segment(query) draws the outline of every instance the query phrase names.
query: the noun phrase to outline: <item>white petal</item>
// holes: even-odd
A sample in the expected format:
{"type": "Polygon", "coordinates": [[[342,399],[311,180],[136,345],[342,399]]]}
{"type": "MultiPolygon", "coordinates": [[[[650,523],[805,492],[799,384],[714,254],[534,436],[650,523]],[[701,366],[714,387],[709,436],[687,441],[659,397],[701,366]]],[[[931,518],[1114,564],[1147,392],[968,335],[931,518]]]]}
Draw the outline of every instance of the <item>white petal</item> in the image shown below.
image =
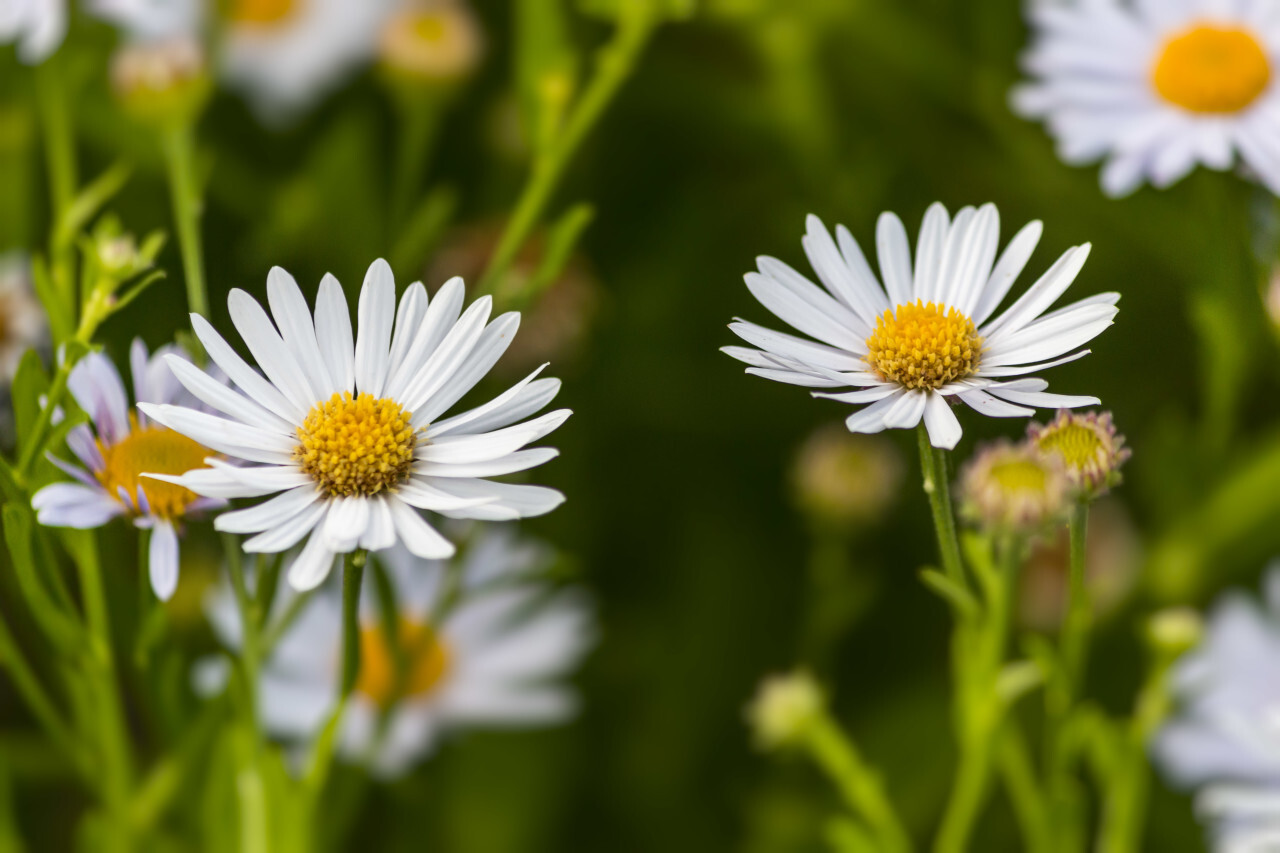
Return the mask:
{"type": "Polygon", "coordinates": [[[543,364],[524,379],[488,403],[441,421],[431,427],[430,434],[437,437],[456,432],[480,433],[507,426],[533,414],[545,407],[559,392],[561,385],[560,380],[551,378],[533,381],[548,365],[543,364]]]}
{"type": "Polygon", "coordinates": [[[936,301],[935,290],[941,279],[941,266],[950,224],[947,209],[940,203],[933,203],[926,211],[918,237],[912,294],[927,301],[936,301]]]}
{"type": "MultiPolygon", "coordinates": [[[[838,349],[852,351],[857,347],[865,347],[865,335],[859,335],[857,329],[864,325],[849,320],[851,313],[817,287],[792,270],[792,275],[783,280],[758,273],[747,273],[744,278],[750,292],[767,309],[793,327],[838,349]]],[[[763,267],[766,258],[759,258],[763,267]]]]}
{"type": "MultiPolygon", "coordinates": [[[[864,362],[846,351],[773,330],[745,321],[737,321],[729,325],[730,330],[740,337],[761,349],[804,362],[817,364],[836,371],[860,369],[864,362]]],[[[861,349],[862,354],[866,352],[865,344],[861,349]]]]}
{"type": "Polygon", "coordinates": [[[203,403],[244,423],[285,434],[293,434],[295,429],[293,425],[224,384],[217,381],[188,361],[176,355],[168,355],[166,360],[174,376],[190,393],[203,403]]]}
{"type": "Polygon", "coordinates": [[[486,433],[471,435],[456,435],[434,438],[422,449],[417,458],[421,461],[454,464],[488,461],[512,453],[525,445],[546,435],[562,424],[571,414],[570,410],[560,409],[524,423],[486,433]]]}
{"type": "Polygon", "coordinates": [[[284,492],[267,501],[242,509],[223,513],[215,519],[214,526],[217,531],[239,534],[256,533],[272,529],[294,517],[320,498],[320,494],[311,484],[284,492]]]}
{"type": "Polygon", "coordinates": [[[888,308],[884,293],[868,268],[864,270],[845,261],[825,226],[819,218],[811,214],[806,219],[806,234],[802,241],[806,254],[819,278],[831,293],[841,299],[864,322],[868,335],[876,317],[888,308]]]}
{"type": "Polygon", "coordinates": [[[898,428],[903,429],[914,428],[920,421],[924,413],[930,393],[925,391],[915,390],[907,393],[898,398],[895,404],[886,410],[883,418],[885,427],[892,429],[898,428]]]}
{"type": "Polygon", "coordinates": [[[384,393],[390,394],[390,379],[398,373],[423,322],[429,299],[425,288],[421,282],[414,282],[407,288],[402,296],[397,310],[390,351],[388,371],[388,384],[384,386],[384,393]]]}
{"type": "Polygon", "coordinates": [[[41,525],[84,529],[96,528],[124,512],[126,508],[101,489],[70,483],[57,483],[41,488],[32,498],[32,507],[37,510],[37,519],[41,525]]]}
{"type": "Polygon", "coordinates": [[[1028,417],[1035,414],[1034,409],[1019,407],[998,399],[979,389],[972,389],[967,391],[962,391],[955,395],[976,411],[991,417],[1028,417]]]}
{"type": "Polygon", "coordinates": [[[323,582],[332,569],[336,554],[324,545],[324,538],[318,530],[310,538],[300,554],[288,569],[288,580],[295,589],[301,592],[315,588],[323,582]]]}
{"type": "Polygon", "coordinates": [[[213,450],[253,461],[281,464],[290,464],[296,440],[282,435],[182,407],[167,405],[140,404],[140,408],[152,419],[184,435],[213,450]]]}
{"type": "Polygon", "coordinates": [[[120,376],[113,363],[102,353],[91,352],[80,360],[72,370],[68,379],[68,388],[79,406],[92,420],[98,434],[106,444],[115,444],[130,432],[128,399],[120,376]]]}
{"type": "Polygon", "coordinates": [[[429,359],[459,319],[464,298],[464,284],[462,278],[454,277],[444,284],[430,301],[419,327],[414,330],[407,352],[402,361],[394,371],[385,389],[386,395],[398,400],[403,399],[408,388],[421,372],[429,359]]]}
{"type": "Polygon", "coordinates": [[[981,326],[997,308],[1025,267],[1039,242],[1043,231],[1043,224],[1038,221],[1033,221],[1023,228],[1011,241],[1005,251],[997,262],[979,299],[971,318],[975,325],[981,326]]]}
{"type": "Polygon", "coordinates": [[[474,497],[460,497],[437,489],[426,480],[416,477],[398,487],[396,495],[404,502],[421,509],[439,512],[465,509],[497,502],[497,497],[493,495],[474,497]]]}
{"type": "Polygon", "coordinates": [[[400,500],[388,499],[387,503],[391,511],[398,536],[412,554],[425,559],[446,559],[452,556],[456,551],[455,547],[424,520],[415,509],[400,500]]]}
{"type": "Polygon", "coordinates": [[[262,306],[246,292],[237,288],[228,294],[228,307],[232,321],[254,358],[269,380],[299,409],[307,411],[321,398],[319,390],[312,387],[300,364],[286,345],[262,306]]]}
{"type": "Polygon", "coordinates": [[[177,534],[171,523],[159,519],[151,531],[149,550],[149,571],[150,581],[154,592],[161,601],[168,601],[176,590],[179,574],[179,546],[177,534]]]}
{"type": "Polygon", "coordinates": [[[326,399],[341,389],[330,376],[318,344],[311,311],[294,278],[282,268],[276,266],[270,270],[267,283],[268,300],[274,320],[286,345],[305,374],[318,399],[326,399]]]}
{"type": "Polygon", "coordinates": [[[307,409],[301,408],[289,400],[274,386],[243,361],[203,317],[192,313],[191,320],[194,332],[215,364],[225,372],[229,378],[251,398],[286,422],[297,425],[303,422],[307,409]]]}
{"type": "Polygon", "coordinates": [[[933,446],[949,450],[954,449],[962,435],[962,428],[948,401],[944,395],[934,392],[929,398],[924,415],[924,421],[933,446]]]}
{"type": "Polygon", "coordinates": [[[883,281],[892,306],[905,305],[913,300],[913,277],[909,243],[905,227],[902,222],[895,214],[886,212],[880,216],[877,225],[877,252],[883,281]]]}
{"type": "Polygon", "coordinates": [[[349,310],[342,287],[334,276],[326,274],[322,280],[317,295],[315,311],[315,327],[318,343],[329,374],[339,390],[355,394],[354,344],[349,310]]]}
{"type": "Polygon", "coordinates": [[[430,356],[416,376],[409,381],[400,401],[405,408],[415,412],[454,375],[476,346],[484,330],[492,309],[492,298],[486,294],[472,303],[430,356]]]}
{"type": "Polygon", "coordinates": [[[215,457],[208,457],[205,461],[209,466],[218,470],[225,474],[231,479],[249,488],[269,490],[273,492],[286,490],[304,486],[315,486],[314,480],[294,464],[263,466],[239,466],[231,465],[215,457]]]}
{"type": "Polygon", "coordinates": [[[463,498],[494,497],[496,501],[475,507],[441,512],[445,516],[456,518],[471,518],[479,520],[507,520],[539,516],[550,512],[564,502],[564,495],[558,491],[547,487],[496,482],[482,479],[456,478],[439,478],[432,483],[441,491],[463,498]]]}
{"type": "Polygon", "coordinates": [[[249,487],[221,472],[208,467],[190,471],[182,475],[142,474],[141,476],[182,486],[202,496],[209,498],[224,499],[260,496],[273,493],[280,489],[257,489],[249,487]]]}
{"type": "Polygon", "coordinates": [[[519,312],[508,312],[489,324],[481,334],[475,346],[465,360],[445,383],[426,400],[423,407],[414,412],[414,423],[422,425],[427,424],[446,412],[484,377],[507,349],[514,338],[519,326],[520,316],[519,312]]]}
{"type": "Polygon", "coordinates": [[[988,338],[998,331],[1004,334],[1011,334],[1033,321],[1060,297],[1080,273],[1091,251],[1091,244],[1085,244],[1068,250],[1035,284],[1006,311],[986,328],[979,331],[982,336],[988,338]]]}
{"type": "Polygon", "coordinates": [[[1016,404],[1041,408],[1075,408],[1099,405],[1101,401],[1097,398],[1089,396],[1075,396],[1041,392],[1036,392],[1012,390],[996,386],[988,389],[988,393],[1016,404]]]}
{"type": "Polygon", "coordinates": [[[370,513],[369,499],[362,497],[333,498],[321,532],[328,548],[339,553],[347,553],[354,549],[365,533],[368,526],[370,513]]]}
{"type": "Polygon", "coordinates": [[[381,496],[377,496],[368,500],[369,508],[369,522],[359,544],[361,548],[371,551],[382,551],[393,547],[396,543],[396,530],[390,504],[395,498],[381,496]]]}
{"type": "Polygon", "coordinates": [[[846,427],[850,432],[859,433],[877,433],[885,429],[884,414],[894,405],[906,395],[906,389],[898,388],[892,395],[869,405],[846,418],[846,427]]]}
{"type": "MultiPolygon", "coordinates": [[[[304,508],[292,517],[280,523],[273,529],[262,533],[244,542],[242,548],[247,553],[277,553],[291,548],[307,534],[317,527],[329,509],[329,501],[318,501],[304,508]]],[[[317,533],[313,538],[319,538],[321,534],[317,533]]]]}
{"type": "Polygon", "coordinates": [[[830,399],[845,403],[856,404],[862,404],[873,403],[899,392],[902,387],[891,383],[881,385],[850,392],[833,393],[821,392],[814,392],[812,396],[830,399]]]}
{"type": "Polygon", "coordinates": [[[395,315],[395,286],[392,271],[385,260],[379,258],[368,268],[359,299],[357,337],[355,351],[355,375],[358,392],[380,397],[388,376],[390,338],[395,315]]]}
{"type": "Polygon", "coordinates": [[[423,476],[484,478],[511,474],[541,465],[558,456],[560,452],[554,448],[537,448],[515,452],[484,461],[459,464],[451,463],[422,462],[415,466],[414,472],[423,476]]]}

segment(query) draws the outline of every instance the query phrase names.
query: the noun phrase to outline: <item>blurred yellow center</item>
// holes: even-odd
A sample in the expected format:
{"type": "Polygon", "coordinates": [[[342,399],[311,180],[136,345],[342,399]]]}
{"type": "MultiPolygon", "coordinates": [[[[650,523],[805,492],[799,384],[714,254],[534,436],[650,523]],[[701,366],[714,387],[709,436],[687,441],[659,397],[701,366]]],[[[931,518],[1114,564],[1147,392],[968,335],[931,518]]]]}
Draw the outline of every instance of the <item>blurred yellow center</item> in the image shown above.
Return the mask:
{"type": "Polygon", "coordinates": [[[982,342],[971,319],[956,309],[918,301],[885,312],[877,319],[874,331],[866,341],[869,352],[866,359],[874,371],[884,379],[912,389],[938,389],[949,383],[974,374],[977,370],[982,342]]]}
{"type": "Polygon", "coordinates": [[[104,468],[97,473],[97,479],[113,497],[119,499],[119,491],[122,487],[132,500],[136,500],[138,486],[142,488],[150,508],[150,514],[169,519],[182,517],[188,505],[199,497],[184,487],[140,476],[145,473],[179,475],[195,469],[208,467],[203,460],[213,452],[186,436],[163,427],[150,426],[131,430],[127,436],[116,444],[108,446],[99,441],[98,448],[104,460],[104,468]]]}
{"type": "MultiPolygon", "coordinates": [[[[230,14],[231,19],[236,23],[252,25],[271,25],[280,23],[294,14],[298,0],[234,0],[230,14]]],[[[365,0],[352,0],[352,2],[365,2],[365,0]]]]}
{"type": "Polygon", "coordinates": [[[1201,25],[1172,38],[1167,42],[1153,72],[1153,82],[1158,93],[1168,102],[1194,112],[1205,113],[1236,113],[1248,107],[1268,88],[1272,74],[1270,62],[1260,42],[1246,30],[1201,25]]]}
{"type": "Polygon", "coordinates": [[[1037,444],[1042,451],[1058,454],[1069,469],[1080,469],[1098,461],[1099,453],[1105,450],[1104,443],[1096,431],[1086,426],[1068,421],[1059,425],[1052,425],[1041,433],[1037,440],[1037,444]]]}
{"type": "Polygon", "coordinates": [[[440,15],[421,12],[413,14],[409,20],[409,27],[414,36],[422,42],[434,43],[443,39],[447,33],[446,23],[440,15]]]}
{"type": "Polygon", "coordinates": [[[393,399],[361,394],[354,398],[346,391],[312,407],[297,433],[300,443],[294,454],[301,466],[329,496],[370,496],[395,487],[406,479],[413,462],[417,436],[411,424],[411,416],[393,399]]]}
{"type": "Polygon", "coordinates": [[[448,648],[431,627],[402,617],[398,627],[398,646],[403,658],[403,670],[398,671],[395,658],[388,644],[385,627],[379,622],[365,627],[360,632],[360,669],[355,689],[384,709],[389,707],[399,698],[420,697],[430,693],[440,682],[449,670],[451,656],[448,648]]]}
{"type": "Polygon", "coordinates": [[[991,479],[1007,493],[1044,493],[1048,483],[1048,473],[1044,467],[1032,461],[1021,459],[995,463],[990,470],[991,479]]]}

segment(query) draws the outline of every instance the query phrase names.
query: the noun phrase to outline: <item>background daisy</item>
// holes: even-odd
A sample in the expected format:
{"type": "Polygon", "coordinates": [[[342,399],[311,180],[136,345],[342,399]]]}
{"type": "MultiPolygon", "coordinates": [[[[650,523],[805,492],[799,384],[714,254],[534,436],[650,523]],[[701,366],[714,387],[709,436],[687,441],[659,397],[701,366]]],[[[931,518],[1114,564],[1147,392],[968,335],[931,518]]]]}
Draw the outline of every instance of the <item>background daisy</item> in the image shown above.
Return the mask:
{"type": "Polygon", "coordinates": [[[1185,176],[1198,163],[1217,170],[1229,169],[1238,153],[1273,192],[1280,192],[1280,88],[1276,85],[1280,59],[1280,12],[1274,3],[1245,0],[1159,0],[1052,3],[1040,1],[1029,7],[1035,41],[1022,60],[1033,81],[1014,90],[1013,108],[1026,117],[1043,119],[1058,142],[1059,157],[1073,166],[1106,159],[1101,178],[1104,191],[1115,196],[1129,194],[1146,180],[1163,189],[1185,176]]]}
{"type": "MultiPolygon", "coordinates": [[[[401,546],[379,554],[395,588],[400,612],[400,640],[409,657],[403,688],[397,696],[396,673],[370,571],[361,598],[361,672],[342,723],[340,750],[351,760],[371,759],[372,769],[382,776],[398,775],[432,751],[442,734],[464,727],[529,727],[558,723],[571,717],[578,706],[572,690],[554,681],[574,668],[594,641],[590,607],[577,590],[557,591],[529,579],[533,573],[546,568],[552,555],[547,549],[503,530],[486,529],[460,556],[461,602],[437,622],[447,563],[418,559],[401,546]]],[[[261,711],[266,730],[286,740],[305,740],[313,737],[333,710],[341,682],[341,595],[333,585],[304,609],[261,673],[261,711]]],[[[209,601],[209,616],[218,634],[233,649],[240,644],[241,622],[232,592],[224,584],[209,601]]],[[[287,607],[292,594],[285,594],[278,606],[287,607]]]]}
{"type": "Polygon", "coordinates": [[[202,316],[192,315],[195,331],[211,358],[245,394],[234,393],[181,359],[170,359],[175,375],[193,394],[231,420],[172,405],[141,405],[146,414],[218,452],[254,465],[240,468],[210,459],[213,469],[159,478],[209,497],[236,498],[282,493],[265,503],[221,515],[214,524],[221,531],[255,535],[243,544],[246,552],[281,552],[307,537],[307,543],[288,577],[299,590],[322,583],[337,556],[359,549],[382,551],[402,541],[414,555],[427,559],[449,558],[455,547],[418,513],[426,509],[451,517],[502,521],[547,513],[563,502],[563,494],[544,487],[496,482],[486,479],[530,469],[559,455],[553,448],[522,449],[557,428],[571,414],[567,408],[522,421],[547,405],[560,389],[558,380],[537,379],[542,367],[491,402],[445,419],[444,415],[487,374],[509,345],[519,325],[519,312],[509,312],[488,323],[493,300],[485,295],[462,312],[464,283],[453,278],[430,301],[421,282],[408,287],[396,309],[394,278],[385,260],[371,264],[359,298],[359,335],[354,341],[345,295],[332,275],[321,281],[314,318],[293,278],[276,267],[267,280],[272,318],[247,293],[234,289],[228,298],[231,319],[267,378],[246,364],[202,316]]]}
{"type": "Polygon", "coordinates": [[[744,276],[749,290],[771,312],[818,342],[780,333],[740,319],[729,328],[759,349],[727,347],[722,351],[749,365],[746,372],[787,383],[816,388],[854,387],[857,391],[814,394],[852,404],[869,404],[845,421],[850,432],[875,433],[890,428],[913,428],[923,420],[935,447],[954,448],[963,431],[947,399],[952,397],[993,418],[1034,415],[1034,407],[1069,408],[1098,404],[1097,398],[1046,393],[1047,382],[1033,378],[1012,379],[1082,357],[1088,350],[1072,352],[1112,324],[1120,294],[1104,293],[1045,314],[1076,278],[1089,254],[1089,245],[1069,249],[1043,276],[1001,314],[995,314],[1038,243],[1043,226],[1035,221],[1021,230],[998,259],[999,219],[995,205],[962,209],[952,221],[942,204],[933,204],[924,217],[914,263],[905,228],[896,215],[887,212],[878,220],[877,243],[883,288],[850,232],[841,225],[834,240],[817,216],[809,216],[803,247],[822,284],[822,289],[788,265],[771,257],[758,258],[759,271],[744,276]]]}
{"type": "Polygon", "coordinates": [[[27,64],[38,64],[44,61],[58,49],[67,33],[68,13],[65,0],[0,0],[0,43],[18,42],[18,59],[27,64]]]}
{"type": "MultiPolygon", "coordinates": [[[[202,465],[211,451],[187,437],[154,423],[132,409],[116,366],[104,355],[92,352],[79,362],[70,375],[68,387],[80,408],[89,415],[91,423],[73,427],[66,441],[83,468],[51,457],[54,463],[77,482],[47,485],[32,497],[40,524],[84,529],[98,527],[117,517],[129,518],[138,528],[150,528],[149,574],[154,592],[162,600],[170,599],[176,589],[179,572],[179,532],[186,517],[225,504],[221,499],[199,496],[184,488],[142,476],[144,472],[180,473],[202,465]]],[[[176,360],[190,365],[188,354],[178,346],[164,346],[151,357],[141,339],[135,339],[130,352],[135,398],[140,404],[180,402],[199,406],[172,377],[168,364],[176,360]]]]}

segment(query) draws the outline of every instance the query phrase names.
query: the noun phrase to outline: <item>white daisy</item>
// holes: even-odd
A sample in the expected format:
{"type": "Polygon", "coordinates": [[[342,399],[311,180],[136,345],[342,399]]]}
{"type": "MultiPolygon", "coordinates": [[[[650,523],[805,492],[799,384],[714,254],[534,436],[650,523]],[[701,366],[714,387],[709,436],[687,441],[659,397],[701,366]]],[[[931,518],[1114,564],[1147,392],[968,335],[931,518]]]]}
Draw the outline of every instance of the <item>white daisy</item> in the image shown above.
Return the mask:
{"type": "Polygon", "coordinates": [[[390,11],[389,0],[233,0],[225,24],[222,63],[223,75],[232,86],[244,90],[265,120],[280,120],[302,109],[336,85],[356,67],[371,60],[376,52],[380,33],[390,11]]]}
{"type": "Polygon", "coordinates": [[[1280,567],[1273,567],[1268,575],[1263,606],[1241,593],[1231,593],[1215,605],[1208,619],[1203,643],[1179,664],[1173,682],[1183,709],[1159,734],[1153,748],[1157,764],[1172,783],[1200,791],[1197,802],[1200,813],[1214,824],[1217,849],[1226,851],[1275,850],[1280,843],[1280,567]]]}
{"type": "Polygon", "coordinates": [[[545,487],[495,482],[485,479],[531,469],[559,455],[551,448],[521,449],[556,429],[571,413],[564,408],[518,424],[547,405],[559,391],[559,380],[537,378],[541,368],[491,402],[448,418],[442,416],[483,378],[509,345],[519,325],[519,312],[509,312],[488,323],[493,300],[483,296],[462,312],[463,282],[452,278],[430,301],[421,282],[409,286],[396,309],[394,280],[388,263],[379,259],[369,269],[359,298],[359,337],[354,340],[346,299],[335,277],[321,281],[314,318],[293,278],[279,267],[270,272],[267,288],[272,317],[246,292],[234,289],[228,298],[231,319],[267,378],[246,364],[201,315],[191,315],[195,331],[212,359],[244,393],[234,393],[181,359],[170,359],[175,376],[198,398],[231,419],[170,405],[141,405],[150,417],[229,457],[257,465],[239,468],[211,458],[214,468],[163,479],[209,497],[241,498],[283,493],[263,503],[219,516],[214,525],[221,531],[255,535],[243,544],[247,552],[281,552],[310,536],[288,579],[300,590],[315,587],[328,575],[336,555],[363,549],[380,552],[402,541],[418,557],[441,560],[454,554],[454,546],[421,517],[419,509],[451,517],[502,521],[547,513],[563,502],[563,494],[545,487]]]}
{"type": "Polygon", "coordinates": [[[42,349],[48,344],[48,325],[47,316],[32,290],[30,261],[21,253],[11,252],[0,256],[0,374],[8,384],[13,379],[23,355],[31,348],[42,349]]]}
{"type": "Polygon", "coordinates": [[[66,35],[68,20],[67,0],[0,0],[0,44],[18,42],[18,58],[24,63],[32,65],[42,63],[58,49],[66,35]]]}
{"type": "MultiPolygon", "coordinates": [[[[360,673],[342,723],[339,745],[342,754],[352,760],[371,759],[374,771],[384,776],[397,775],[428,754],[445,731],[472,726],[526,727],[553,724],[571,717],[577,706],[572,690],[553,682],[575,667],[594,639],[590,607],[576,590],[552,593],[542,584],[525,582],[531,574],[546,565],[549,551],[504,531],[486,530],[461,556],[462,596],[456,606],[435,623],[446,563],[419,560],[401,546],[380,554],[398,595],[400,644],[409,653],[403,685],[397,690],[396,671],[369,570],[361,600],[360,673]]],[[[333,585],[305,608],[262,670],[260,692],[264,728],[284,740],[305,741],[314,736],[332,712],[339,692],[342,654],[341,597],[333,585]]],[[[231,649],[241,645],[241,622],[231,590],[224,584],[210,600],[209,615],[218,634],[231,649]]],[[[283,611],[292,596],[285,593],[277,607],[283,611]]]]}
{"type": "Polygon", "coordinates": [[[205,11],[204,0],[89,0],[87,8],[90,13],[115,25],[133,42],[158,42],[173,39],[196,39],[199,35],[205,11]]]}
{"type": "Polygon", "coordinates": [[[1089,350],[1072,352],[1113,323],[1119,294],[1105,292],[1044,315],[1079,274],[1091,247],[1071,248],[1007,310],[991,319],[1031,256],[1043,229],[1039,221],[1022,228],[997,261],[999,218],[994,205],[962,209],[952,222],[941,203],[926,212],[913,265],[906,229],[894,213],[881,215],[876,233],[879,264],[885,283],[882,288],[853,236],[841,225],[833,238],[818,217],[809,215],[803,247],[825,290],[783,262],[770,257],[758,258],[758,271],[744,276],[749,290],[770,311],[819,343],[738,320],[729,328],[759,349],[726,346],[724,352],[749,365],[746,372],[787,383],[816,388],[854,387],[855,391],[813,394],[847,403],[871,404],[847,418],[850,432],[875,433],[888,428],[913,428],[923,419],[935,447],[953,448],[963,432],[947,398],[958,400],[993,418],[1032,416],[1034,408],[1069,408],[1098,404],[1097,398],[1046,393],[1047,383],[1037,377],[1007,380],[1080,358],[1089,350]]]}
{"type": "Polygon", "coordinates": [[[1102,172],[1102,188],[1113,197],[1129,194],[1146,180],[1163,189],[1185,176],[1198,163],[1220,171],[1231,167],[1237,153],[1274,192],[1280,192],[1280,91],[1276,72],[1280,67],[1280,6],[1270,0],[1101,0],[1050,3],[1040,0],[1029,11],[1036,40],[1022,63],[1035,80],[1014,90],[1013,107],[1024,116],[1045,119],[1065,162],[1075,165],[1108,160],[1102,172]]]}
{"type": "MultiPolygon", "coordinates": [[[[58,467],[78,482],[47,485],[32,497],[40,524],[84,529],[98,527],[119,516],[130,518],[137,527],[151,529],[149,568],[151,584],[157,596],[167,601],[176,589],[179,569],[179,531],[186,517],[224,504],[224,500],[203,498],[185,488],[142,476],[144,472],[183,473],[203,466],[211,450],[132,411],[119,373],[109,358],[93,352],[81,360],[70,374],[68,389],[93,423],[76,426],[68,433],[67,444],[84,468],[50,457],[58,467]]],[[[186,353],[178,346],[165,346],[150,357],[142,340],[134,340],[130,355],[135,397],[139,403],[163,404],[178,401],[198,405],[174,379],[168,365],[180,362],[194,371],[186,353]]]]}

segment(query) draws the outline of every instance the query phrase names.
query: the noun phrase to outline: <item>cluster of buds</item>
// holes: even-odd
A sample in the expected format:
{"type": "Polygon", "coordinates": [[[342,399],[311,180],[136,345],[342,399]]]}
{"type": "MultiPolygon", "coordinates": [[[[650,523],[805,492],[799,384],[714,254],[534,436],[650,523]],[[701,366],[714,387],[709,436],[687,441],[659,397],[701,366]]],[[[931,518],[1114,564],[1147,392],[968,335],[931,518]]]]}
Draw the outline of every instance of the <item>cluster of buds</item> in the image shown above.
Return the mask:
{"type": "Polygon", "coordinates": [[[1120,482],[1120,469],[1131,453],[1124,445],[1124,438],[1116,432],[1109,413],[1077,414],[1063,409],[1049,424],[1031,424],[1024,440],[1017,444],[1002,442],[983,449],[965,466],[960,485],[963,512],[976,524],[990,530],[1034,532],[1062,519],[1073,501],[1092,501],[1120,482]]]}

